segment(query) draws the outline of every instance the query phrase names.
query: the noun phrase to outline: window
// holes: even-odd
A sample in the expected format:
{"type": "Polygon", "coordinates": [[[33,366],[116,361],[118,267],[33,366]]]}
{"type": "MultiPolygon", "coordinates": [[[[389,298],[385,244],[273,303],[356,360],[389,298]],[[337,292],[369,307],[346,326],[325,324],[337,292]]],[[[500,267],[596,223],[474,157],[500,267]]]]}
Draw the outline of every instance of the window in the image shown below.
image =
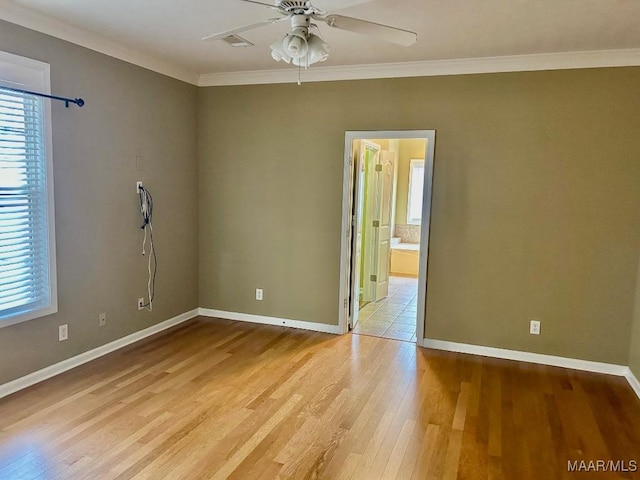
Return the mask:
{"type": "Polygon", "coordinates": [[[13,92],[10,88],[49,93],[49,65],[0,51],[0,327],[6,326],[52,313],[57,312],[57,297],[55,277],[55,249],[53,217],[53,198],[50,114],[48,101],[35,95],[13,92]]]}
{"type": "Polygon", "coordinates": [[[407,209],[407,224],[420,224],[422,216],[423,191],[424,181],[424,160],[411,160],[409,176],[409,191],[407,209]]]}

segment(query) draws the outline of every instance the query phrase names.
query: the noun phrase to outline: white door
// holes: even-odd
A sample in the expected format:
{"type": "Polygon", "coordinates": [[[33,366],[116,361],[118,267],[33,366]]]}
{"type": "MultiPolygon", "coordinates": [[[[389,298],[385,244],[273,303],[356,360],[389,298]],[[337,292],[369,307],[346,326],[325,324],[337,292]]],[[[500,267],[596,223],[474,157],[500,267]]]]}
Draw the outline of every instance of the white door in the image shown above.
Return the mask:
{"type": "Polygon", "coordinates": [[[351,293],[350,297],[351,307],[351,328],[355,328],[358,318],[360,303],[360,283],[362,255],[362,250],[363,226],[362,221],[364,210],[365,166],[364,157],[355,154],[355,175],[354,198],[352,216],[352,243],[353,260],[351,266],[351,293]]]}
{"type": "Polygon", "coordinates": [[[363,177],[363,192],[361,196],[363,204],[362,214],[359,222],[362,226],[362,239],[361,243],[362,247],[361,257],[362,293],[361,299],[364,304],[376,301],[376,293],[375,276],[377,263],[375,258],[376,254],[376,231],[375,224],[378,193],[378,187],[376,167],[380,162],[380,146],[374,143],[362,141],[359,158],[364,165],[363,177]]]}
{"type": "Polygon", "coordinates": [[[374,258],[375,265],[374,270],[375,274],[370,278],[375,284],[375,297],[376,301],[388,296],[390,261],[391,221],[391,211],[394,175],[396,159],[396,152],[383,150],[379,156],[375,174],[376,192],[376,203],[373,226],[375,231],[374,258]]]}

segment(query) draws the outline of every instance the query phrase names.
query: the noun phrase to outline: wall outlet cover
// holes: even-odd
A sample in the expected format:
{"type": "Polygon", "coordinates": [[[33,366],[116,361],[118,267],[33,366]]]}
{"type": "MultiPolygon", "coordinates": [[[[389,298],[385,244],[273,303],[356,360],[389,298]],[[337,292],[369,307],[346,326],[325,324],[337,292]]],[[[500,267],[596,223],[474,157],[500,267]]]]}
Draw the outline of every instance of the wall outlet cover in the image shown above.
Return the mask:
{"type": "Polygon", "coordinates": [[[540,335],[541,322],[538,320],[531,320],[530,323],[530,334],[536,335],[540,335]]]}
{"type": "Polygon", "coordinates": [[[68,324],[64,324],[59,326],[59,341],[64,341],[68,339],[68,324]]]}

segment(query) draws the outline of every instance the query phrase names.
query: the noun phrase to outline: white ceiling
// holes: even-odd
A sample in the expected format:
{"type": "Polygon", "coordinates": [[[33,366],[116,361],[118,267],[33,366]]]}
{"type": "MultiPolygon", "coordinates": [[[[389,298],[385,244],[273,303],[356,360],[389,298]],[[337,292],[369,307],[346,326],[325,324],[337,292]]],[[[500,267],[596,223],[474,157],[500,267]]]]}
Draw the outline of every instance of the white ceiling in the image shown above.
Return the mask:
{"type": "MultiPolygon", "coordinates": [[[[418,32],[418,43],[410,47],[402,47],[320,25],[320,35],[331,46],[331,56],[322,66],[341,66],[521,55],[543,53],[633,49],[640,48],[640,0],[428,0],[373,0],[338,11],[332,8],[349,3],[336,0],[314,0],[316,6],[351,16],[418,32]]],[[[1,0],[0,7],[12,5],[20,9],[21,15],[36,13],[39,19],[52,19],[59,26],[66,25],[78,32],[86,31],[112,44],[197,76],[201,74],[296,68],[271,60],[269,45],[288,30],[287,22],[267,26],[240,34],[256,45],[249,48],[234,48],[221,41],[202,42],[200,37],[275,16],[270,9],[236,0],[1,0]]],[[[0,8],[0,18],[16,21],[11,15],[3,16],[0,8]]]]}

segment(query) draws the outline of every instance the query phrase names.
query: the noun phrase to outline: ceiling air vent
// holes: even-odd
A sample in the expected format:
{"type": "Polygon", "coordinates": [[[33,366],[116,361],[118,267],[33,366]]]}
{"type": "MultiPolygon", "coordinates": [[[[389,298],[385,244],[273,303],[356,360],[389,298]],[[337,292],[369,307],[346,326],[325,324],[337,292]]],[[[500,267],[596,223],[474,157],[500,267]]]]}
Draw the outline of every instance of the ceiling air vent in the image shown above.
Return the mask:
{"type": "Polygon", "coordinates": [[[223,41],[234,47],[249,47],[254,45],[254,44],[247,40],[237,35],[233,34],[222,38],[223,41]]]}

